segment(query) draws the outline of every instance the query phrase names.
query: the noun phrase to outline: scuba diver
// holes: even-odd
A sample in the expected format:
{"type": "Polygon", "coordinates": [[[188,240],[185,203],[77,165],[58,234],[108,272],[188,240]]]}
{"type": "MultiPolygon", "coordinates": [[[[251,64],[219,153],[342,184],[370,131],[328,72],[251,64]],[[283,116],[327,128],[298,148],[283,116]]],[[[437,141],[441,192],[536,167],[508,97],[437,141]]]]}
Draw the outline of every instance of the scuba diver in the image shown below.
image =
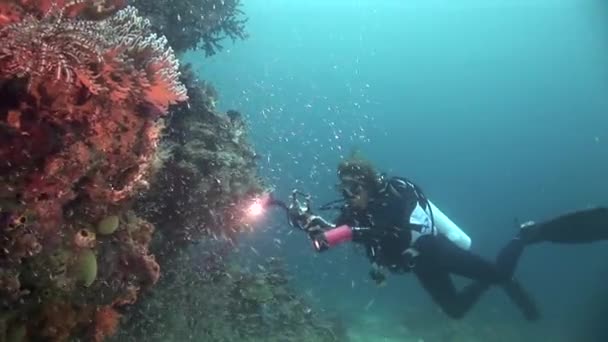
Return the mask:
{"type": "Polygon", "coordinates": [[[341,213],[333,223],[311,212],[309,196],[306,205],[301,205],[296,196],[301,193],[294,191],[291,204],[269,198],[268,204],[279,205],[287,211],[290,224],[308,233],[315,249],[320,252],[346,241],[351,241],[363,245],[372,264],[370,277],[380,285],[385,279],[383,268],[393,273],[413,273],[435,303],[450,317],[460,319],[467,313],[487,289],[494,285],[500,286],[528,320],[534,321],[540,318],[539,310],[531,297],[513,276],[517,264],[526,246],[547,242],[577,244],[608,240],[608,208],[593,208],[565,214],[551,219],[539,222],[530,221],[520,225],[518,234],[501,249],[495,262],[488,261],[470,251],[471,239],[429,200],[418,186],[406,178],[386,176],[377,172],[372,164],[360,158],[351,158],[341,162],[338,167],[338,189],[344,198],[329,203],[319,209],[338,209],[341,213]],[[458,292],[452,281],[451,274],[468,278],[473,281],[458,292]]]}
{"type": "Polygon", "coordinates": [[[340,214],[333,223],[311,213],[310,208],[302,208],[299,204],[286,207],[290,224],[307,232],[317,251],[323,251],[342,242],[351,241],[363,245],[372,264],[371,278],[379,284],[385,281],[384,268],[393,273],[413,273],[435,303],[450,317],[458,319],[464,317],[485,291],[495,284],[501,287],[529,321],[540,319],[540,312],[533,300],[512,275],[517,261],[523,250],[523,239],[513,239],[500,254],[500,263],[490,262],[470,251],[471,239],[432,203],[417,185],[405,178],[399,177],[388,177],[377,172],[371,163],[359,158],[351,158],[340,163],[338,167],[338,190],[342,193],[343,199],[332,202],[321,209],[340,209],[340,214]],[[472,282],[459,291],[451,279],[452,274],[470,278],[472,282]]]}

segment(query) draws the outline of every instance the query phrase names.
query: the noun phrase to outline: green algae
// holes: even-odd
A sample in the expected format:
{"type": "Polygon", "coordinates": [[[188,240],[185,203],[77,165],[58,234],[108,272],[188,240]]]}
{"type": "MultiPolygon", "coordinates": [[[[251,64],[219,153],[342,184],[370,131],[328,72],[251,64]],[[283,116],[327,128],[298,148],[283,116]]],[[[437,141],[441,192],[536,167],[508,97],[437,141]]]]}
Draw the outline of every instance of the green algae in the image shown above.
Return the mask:
{"type": "Polygon", "coordinates": [[[76,268],[76,275],[79,281],[83,283],[85,287],[91,286],[96,279],[98,270],[97,261],[95,254],[92,250],[86,249],[81,251],[78,257],[76,268]]]}
{"type": "Polygon", "coordinates": [[[97,232],[101,235],[110,235],[114,233],[118,228],[120,223],[119,217],[115,215],[111,215],[106,217],[99,222],[97,226],[97,232]]]}

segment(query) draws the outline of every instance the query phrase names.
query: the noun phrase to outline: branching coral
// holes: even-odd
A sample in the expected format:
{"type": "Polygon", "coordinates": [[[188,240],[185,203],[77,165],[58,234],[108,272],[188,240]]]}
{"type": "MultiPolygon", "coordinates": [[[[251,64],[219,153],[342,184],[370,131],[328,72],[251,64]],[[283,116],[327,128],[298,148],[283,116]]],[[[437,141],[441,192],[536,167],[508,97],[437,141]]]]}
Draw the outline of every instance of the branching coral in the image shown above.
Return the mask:
{"type": "Polygon", "coordinates": [[[167,0],[152,1],[142,0],[135,0],[131,3],[147,17],[151,18],[153,25],[164,33],[175,50],[181,52],[189,49],[202,48],[208,56],[213,54],[222,49],[221,41],[227,38],[234,40],[239,39],[245,39],[247,35],[244,27],[247,19],[241,9],[240,0],[187,0],[178,2],[167,0]]]}

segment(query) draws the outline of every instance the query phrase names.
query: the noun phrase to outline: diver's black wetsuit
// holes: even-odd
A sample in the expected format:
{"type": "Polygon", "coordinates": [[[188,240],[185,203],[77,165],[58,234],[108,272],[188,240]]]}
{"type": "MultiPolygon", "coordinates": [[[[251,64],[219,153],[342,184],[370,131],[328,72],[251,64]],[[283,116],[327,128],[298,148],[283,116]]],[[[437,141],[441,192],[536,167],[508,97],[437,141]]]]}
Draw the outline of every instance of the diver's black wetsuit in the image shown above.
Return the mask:
{"type": "MultiPolygon", "coordinates": [[[[363,212],[358,212],[347,206],[343,207],[341,214],[335,223],[340,226],[344,224],[354,227],[370,227],[353,235],[353,241],[364,245],[370,260],[375,264],[386,267],[393,272],[412,272],[437,304],[442,308],[445,313],[454,318],[460,318],[464,316],[484,292],[492,285],[502,286],[528,319],[533,320],[539,318],[539,313],[533,301],[515,280],[511,278],[509,270],[503,271],[496,265],[467,250],[462,249],[444,236],[435,233],[432,218],[432,212],[429,208],[429,203],[422,192],[415,184],[402,178],[392,178],[385,181],[385,186],[370,202],[368,208],[363,212]],[[475,281],[460,291],[454,287],[450,274],[460,275],[475,281]],[[415,209],[419,214],[421,209],[430,214],[430,222],[425,225],[413,223],[412,216],[415,209]]],[[[518,253],[505,253],[503,257],[510,255],[517,259],[518,253]]]]}

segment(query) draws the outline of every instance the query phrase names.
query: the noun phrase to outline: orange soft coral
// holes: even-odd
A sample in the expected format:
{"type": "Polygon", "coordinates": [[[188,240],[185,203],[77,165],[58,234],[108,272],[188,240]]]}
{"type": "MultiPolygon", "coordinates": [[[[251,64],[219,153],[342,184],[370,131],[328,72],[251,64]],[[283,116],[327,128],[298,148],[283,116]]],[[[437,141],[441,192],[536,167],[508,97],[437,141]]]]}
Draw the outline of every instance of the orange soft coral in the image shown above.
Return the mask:
{"type": "MultiPolygon", "coordinates": [[[[114,102],[147,103],[162,113],[166,112],[169,105],[186,100],[186,90],[179,81],[179,63],[164,37],[152,33],[149,21],[139,16],[135,7],[128,7],[103,20],[85,20],[81,18],[73,18],[65,13],[72,9],[52,7],[40,17],[29,14],[19,21],[0,28],[0,78],[27,77],[33,94],[40,99],[45,95],[59,89],[70,90],[65,97],[54,100],[65,102],[73,112],[73,106],[89,94],[104,97],[114,102]]],[[[0,17],[0,21],[10,22],[14,19],[0,17]]]]}
{"type": "MultiPolygon", "coordinates": [[[[164,38],[152,33],[149,22],[138,15],[136,8],[128,7],[103,20],[90,20],[80,17],[71,17],[75,4],[107,4],[111,2],[76,0],[58,2],[63,7],[51,7],[46,0],[21,0],[22,8],[37,8],[43,15],[30,11],[19,20],[0,27],[0,81],[22,79],[27,86],[28,95],[14,112],[19,115],[9,115],[7,124],[16,131],[8,146],[27,146],[35,142],[51,148],[38,153],[32,149],[0,149],[0,155],[12,165],[26,166],[35,162],[43,167],[33,168],[23,197],[27,203],[37,202],[35,211],[50,233],[58,227],[63,206],[80,195],[73,187],[79,181],[79,189],[88,192],[87,197],[101,203],[115,203],[127,199],[138,190],[145,186],[158,139],[159,123],[154,119],[166,113],[170,105],[187,99],[186,90],[179,80],[178,61],[164,38]],[[33,129],[46,126],[68,128],[63,134],[55,130],[45,139],[34,139],[33,129]],[[34,160],[38,155],[45,160],[34,160]]],[[[1,4],[15,5],[17,0],[4,0],[1,4]]],[[[0,15],[9,13],[6,6],[0,6],[0,15]]],[[[10,17],[19,19],[20,14],[10,17]]],[[[15,19],[4,19],[9,23],[15,19]]]]}
{"type": "Polygon", "coordinates": [[[95,314],[94,322],[93,341],[98,342],[103,341],[106,337],[110,337],[114,335],[117,331],[121,316],[117,311],[110,306],[103,306],[105,307],[98,308],[95,314]]]}

